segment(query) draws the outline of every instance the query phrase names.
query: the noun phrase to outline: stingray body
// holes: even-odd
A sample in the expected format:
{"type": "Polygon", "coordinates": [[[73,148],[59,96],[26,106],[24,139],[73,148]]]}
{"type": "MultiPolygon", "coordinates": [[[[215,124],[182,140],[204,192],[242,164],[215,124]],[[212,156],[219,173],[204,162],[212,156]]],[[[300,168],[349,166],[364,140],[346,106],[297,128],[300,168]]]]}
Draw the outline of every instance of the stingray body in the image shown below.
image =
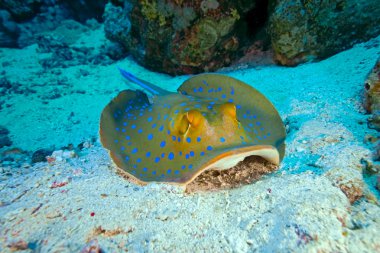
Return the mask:
{"type": "Polygon", "coordinates": [[[124,70],[120,70],[123,76],[151,93],[154,97],[148,98],[147,94],[139,90],[124,90],[107,105],[102,112],[100,124],[100,134],[102,145],[110,151],[110,155],[117,166],[142,184],[153,181],[158,182],[166,182],[186,185],[202,172],[208,169],[229,169],[248,156],[255,155],[260,156],[273,163],[279,164],[284,155],[285,128],[279,114],[267,98],[255,89],[239,80],[221,74],[203,74],[192,77],[179,86],[178,93],[171,93],[145,81],[139,79],[124,70]]]}

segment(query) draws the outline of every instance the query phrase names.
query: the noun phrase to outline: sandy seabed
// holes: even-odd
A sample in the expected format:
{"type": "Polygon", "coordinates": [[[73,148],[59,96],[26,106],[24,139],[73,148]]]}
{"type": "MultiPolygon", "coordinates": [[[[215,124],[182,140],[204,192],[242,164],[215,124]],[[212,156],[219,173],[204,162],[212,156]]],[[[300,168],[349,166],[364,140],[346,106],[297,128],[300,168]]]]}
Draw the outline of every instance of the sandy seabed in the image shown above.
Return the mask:
{"type": "MultiPolygon", "coordinates": [[[[317,63],[304,64],[294,68],[271,66],[256,68],[242,68],[224,73],[250,84],[266,95],[278,109],[288,128],[286,156],[279,170],[253,183],[236,189],[186,194],[182,188],[153,183],[143,187],[134,185],[118,175],[107,153],[98,142],[84,149],[78,157],[58,159],[49,163],[37,163],[10,177],[2,174],[0,180],[0,252],[79,252],[87,246],[99,247],[105,252],[358,252],[380,252],[380,217],[379,194],[372,181],[363,178],[361,159],[370,159],[373,150],[364,141],[366,135],[378,136],[377,132],[366,127],[367,118],[361,104],[365,78],[380,56],[379,37],[317,63]]],[[[8,79],[37,90],[28,96],[16,95],[8,97],[6,103],[13,105],[0,110],[0,124],[8,128],[15,146],[29,151],[48,146],[60,147],[69,143],[77,144],[97,136],[99,117],[102,109],[119,91],[127,88],[118,73],[116,65],[173,92],[187,77],[173,77],[144,70],[129,58],[110,66],[74,66],[53,71],[45,70],[39,65],[36,45],[22,49],[0,49],[1,60],[11,64],[3,64],[8,79]],[[56,89],[64,95],[44,104],[43,97],[56,89]],[[57,84],[62,77],[67,85],[61,88],[57,84]],[[89,74],[84,76],[79,74],[84,68],[89,74]]],[[[82,34],[93,39],[95,34],[82,34]]]]}

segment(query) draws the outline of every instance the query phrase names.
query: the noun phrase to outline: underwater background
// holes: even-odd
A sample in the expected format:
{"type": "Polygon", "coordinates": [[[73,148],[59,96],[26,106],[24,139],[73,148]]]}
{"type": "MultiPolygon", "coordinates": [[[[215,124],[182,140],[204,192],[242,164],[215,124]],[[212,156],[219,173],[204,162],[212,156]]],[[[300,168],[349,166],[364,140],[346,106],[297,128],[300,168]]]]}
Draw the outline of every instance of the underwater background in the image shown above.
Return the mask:
{"type": "MultiPolygon", "coordinates": [[[[310,0],[240,0],[236,1],[198,0],[80,0],[0,0],[0,252],[380,252],[380,145],[380,6],[377,0],[338,0],[330,1],[310,0]],[[152,182],[142,186],[118,170],[115,156],[111,157],[99,128],[103,109],[124,89],[141,90],[152,100],[152,93],[120,75],[120,68],[166,91],[178,94],[177,89],[185,82],[200,73],[215,73],[235,78],[256,89],[272,103],[281,118],[286,133],[284,158],[277,167],[262,161],[260,166],[245,160],[234,168],[236,179],[233,186],[216,172],[200,177],[199,182],[185,190],[183,186],[152,182]],[[248,169],[259,176],[238,177],[239,170],[248,169]]],[[[246,94],[235,97],[245,102],[258,100],[258,94],[246,94]]],[[[169,153],[160,160],[168,159],[182,162],[169,153]]],[[[268,116],[260,121],[269,125],[274,122],[268,116]]],[[[231,150],[237,150],[238,145],[230,145],[231,150]]],[[[192,141],[190,147],[200,145],[192,141]]],[[[150,117],[141,117],[149,123],[150,117]]],[[[141,147],[150,146],[141,141],[141,147]]]]}

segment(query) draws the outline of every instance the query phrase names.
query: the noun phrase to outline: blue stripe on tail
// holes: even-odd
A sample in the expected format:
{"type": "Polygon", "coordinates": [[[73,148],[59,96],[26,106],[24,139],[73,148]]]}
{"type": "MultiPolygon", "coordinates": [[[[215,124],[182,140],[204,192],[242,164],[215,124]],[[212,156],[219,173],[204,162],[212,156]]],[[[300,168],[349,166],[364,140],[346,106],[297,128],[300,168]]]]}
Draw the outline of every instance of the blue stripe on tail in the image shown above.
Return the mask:
{"type": "Polygon", "coordinates": [[[118,68],[122,76],[126,79],[138,85],[142,88],[148,91],[154,95],[161,95],[169,93],[169,92],[158,87],[146,81],[142,80],[138,78],[132,74],[119,67],[118,68]]]}

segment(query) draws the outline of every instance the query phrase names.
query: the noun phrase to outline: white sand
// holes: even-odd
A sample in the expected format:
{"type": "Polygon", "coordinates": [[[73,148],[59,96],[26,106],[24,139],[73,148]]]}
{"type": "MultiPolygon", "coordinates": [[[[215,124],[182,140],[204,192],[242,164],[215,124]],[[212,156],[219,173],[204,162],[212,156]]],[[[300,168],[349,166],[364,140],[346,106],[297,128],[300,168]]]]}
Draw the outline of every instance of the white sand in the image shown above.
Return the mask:
{"type": "MultiPolygon", "coordinates": [[[[380,37],[318,63],[306,64],[295,68],[265,67],[258,69],[243,69],[228,74],[251,84],[264,93],[275,104],[283,118],[290,122],[290,132],[287,138],[287,155],[279,171],[257,182],[234,190],[202,193],[187,195],[179,188],[161,184],[151,184],[145,187],[133,185],[117,175],[106,151],[97,144],[87,150],[78,158],[67,159],[52,165],[41,163],[25,169],[25,173],[0,182],[0,252],[10,252],[12,243],[24,241],[32,248],[21,252],[77,252],[93,239],[98,240],[100,247],[106,252],[236,252],[380,252],[380,207],[362,177],[360,158],[369,158],[371,152],[363,142],[365,134],[377,134],[366,127],[366,117],[360,104],[365,77],[380,55],[380,37]],[[341,184],[364,190],[365,197],[353,205],[339,188],[341,184]],[[50,188],[53,183],[68,182],[63,187],[50,188]]],[[[66,77],[73,86],[63,89],[69,94],[71,90],[84,89],[86,94],[76,93],[53,100],[47,105],[42,104],[37,95],[9,97],[8,101],[12,106],[0,112],[0,125],[8,126],[15,146],[29,150],[54,145],[58,148],[69,143],[76,144],[97,135],[98,120],[102,109],[117,92],[126,87],[114,66],[79,66],[63,69],[60,76],[43,73],[36,61],[35,45],[23,50],[1,50],[2,61],[10,61],[12,65],[5,67],[9,80],[27,85],[48,85],[35,88],[40,95],[53,89],[57,79],[66,77]],[[88,70],[90,75],[83,77],[77,76],[80,68],[88,70]],[[79,124],[74,124],[68,118],[72,111],[79,124]],[[18,73],[23,65],[24,73],[18,73]]],[[[186,77],[172,77],[147,71],[134,63],[130,58],[117,64],[141,77],[174,91],[186,77]]]]}

